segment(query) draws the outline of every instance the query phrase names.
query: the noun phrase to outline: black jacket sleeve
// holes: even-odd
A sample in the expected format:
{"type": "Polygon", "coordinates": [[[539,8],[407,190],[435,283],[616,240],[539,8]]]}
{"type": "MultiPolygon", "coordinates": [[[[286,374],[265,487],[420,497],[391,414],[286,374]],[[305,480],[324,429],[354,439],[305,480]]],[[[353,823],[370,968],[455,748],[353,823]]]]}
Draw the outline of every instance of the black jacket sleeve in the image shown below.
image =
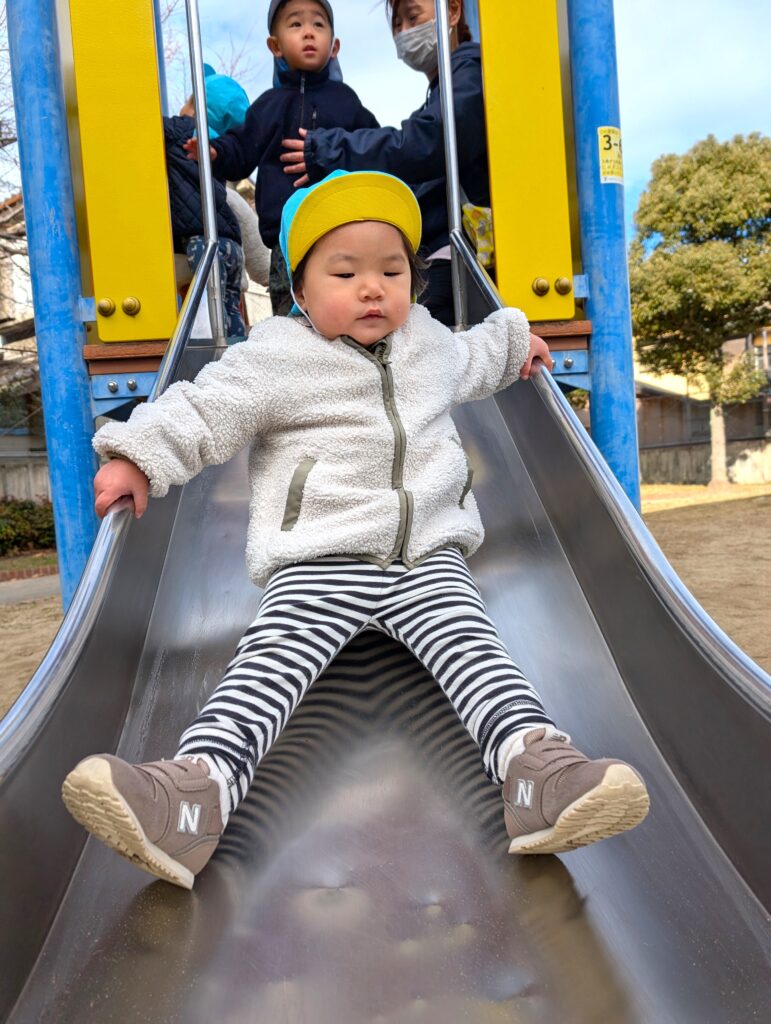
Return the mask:
{"type": "Polygon", "coordinates": [[[217,157],[212,164],[212,170],[216,177],[225,181],[239,181],[249,176],[259,164],[269,140],[265,127],[271,124],[271,120],[264,112],[266,92],[249,107],[243,124],[226,132],[210,142],[217,153],[217,157]]]}
{"type": "Polygon", "coordinates": [[[373,114],[366,108],[360,104],[356,114],[355,123],[352,130],[369,129],[379,129],[379,123],[373,114]]]}
{"type": "MultiPolygon", "coordinates": [[[[435,89],[425,106],[411,115],[399,129],[385,128],[350,131],[335,129],[316,130],[307,136],[304,153],[306,166],[311,182],[319,181],[333,170],[342,168],[349,171],[378,170],[394,174],[413,185],[437,179],[445,175],[443,128],[438,89],[435,89]]],[[[462,163],[472,163],[485,155],[486,147],[480,59],[467,55],[454,63],[453,76],[457,132],[462,163]]]]}

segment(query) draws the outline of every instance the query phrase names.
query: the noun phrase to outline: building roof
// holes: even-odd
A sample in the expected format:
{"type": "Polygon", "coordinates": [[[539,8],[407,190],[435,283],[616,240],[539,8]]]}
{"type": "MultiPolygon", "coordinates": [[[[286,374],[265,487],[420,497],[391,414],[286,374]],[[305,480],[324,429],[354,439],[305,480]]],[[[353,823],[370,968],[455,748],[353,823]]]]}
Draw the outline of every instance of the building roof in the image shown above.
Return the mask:
{"type": "Polygon", "coordinates": [[[23,201],[23,197],[21,191],[0,202],[0,210],[2,210],[17,205],[23,201]]]}

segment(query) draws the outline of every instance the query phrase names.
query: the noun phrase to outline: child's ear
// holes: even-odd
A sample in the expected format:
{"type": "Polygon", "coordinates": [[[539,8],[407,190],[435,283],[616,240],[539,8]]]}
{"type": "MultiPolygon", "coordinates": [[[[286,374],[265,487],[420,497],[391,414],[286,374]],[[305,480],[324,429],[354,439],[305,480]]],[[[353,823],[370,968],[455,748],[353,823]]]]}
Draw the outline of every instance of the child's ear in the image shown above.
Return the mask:
{"type": "Polygon", "coordinates": [[[333,42],[332,47],[330,54],[330,59],[336,58],[339,52],[340,48],[340,40],[336,37],[333,42]]]}
{"type": "Polygon", "coordinates": [[[268,48],[275,58],[282,58],[282,53],[278,38],[273,36],[269,36],[266,42],[268,48]]]}
{"type": "Polygon", "coordinates": [[[294,289],[294,294],[295,300],[297,304],[301,309],[305,310],[305,295],[303,287],[301,283],[297,288],[294,289]]]}

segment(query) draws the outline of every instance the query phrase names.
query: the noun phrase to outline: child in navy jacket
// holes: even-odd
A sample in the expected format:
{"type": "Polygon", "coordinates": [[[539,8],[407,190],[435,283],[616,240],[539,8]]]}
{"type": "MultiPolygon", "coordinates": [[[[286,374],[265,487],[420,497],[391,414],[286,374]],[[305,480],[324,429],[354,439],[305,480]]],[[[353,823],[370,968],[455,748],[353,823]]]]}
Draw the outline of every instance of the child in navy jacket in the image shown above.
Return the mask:
{"type": "MultiPolygon", "coordinates": [[[[268,46],[277,62],[278,85],[264,92],[249,108],[244,123],[211,141],[214,174],[220,179],[235,181],[247,177],[258,167],[255,200],[263,241],[272,250],[270,291],[274,314],[287,314],[292,305],[286,270],[278,243],[281,214],[285,202],[294,191],[292,178],[285,173],[280,159],[283,139],[297,136],[300,129],[341,128],[347,131],[378,127],[377,119],[362,105],[352,88],[330,77],[330,62],[337,56],[340,41],[334,37],[333,11],[328,0],[272,0],[268,16],[268,46]]],[[[188,149],[192,156],[198,152],[194,142],[188,149]]]]}

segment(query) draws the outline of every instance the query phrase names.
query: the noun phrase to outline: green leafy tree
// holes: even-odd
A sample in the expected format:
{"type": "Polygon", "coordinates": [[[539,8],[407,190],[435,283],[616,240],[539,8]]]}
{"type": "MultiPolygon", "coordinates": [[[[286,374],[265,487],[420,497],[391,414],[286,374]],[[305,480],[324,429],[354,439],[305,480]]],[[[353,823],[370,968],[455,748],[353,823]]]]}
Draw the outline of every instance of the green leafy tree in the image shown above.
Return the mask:
{"type": "Polygon", "coordinates": [[[664,155],[653,163],[651,182],[641,197],[635,217],[637,236],[630,246],[629,258],[633,329],[641,364],[654,372],[670,372],[702,380],[708,388],[711,402],[712,480],[716,483],[726,482],[724,404],[749,401],[767,384],[765,375],[753,369],[749,360],[741,359],[728,366],[723,348],[725,341],[754,332],[771,320],[771,139],[757,132],[721,144],[711,135],[682,155],[664,155]]]}

